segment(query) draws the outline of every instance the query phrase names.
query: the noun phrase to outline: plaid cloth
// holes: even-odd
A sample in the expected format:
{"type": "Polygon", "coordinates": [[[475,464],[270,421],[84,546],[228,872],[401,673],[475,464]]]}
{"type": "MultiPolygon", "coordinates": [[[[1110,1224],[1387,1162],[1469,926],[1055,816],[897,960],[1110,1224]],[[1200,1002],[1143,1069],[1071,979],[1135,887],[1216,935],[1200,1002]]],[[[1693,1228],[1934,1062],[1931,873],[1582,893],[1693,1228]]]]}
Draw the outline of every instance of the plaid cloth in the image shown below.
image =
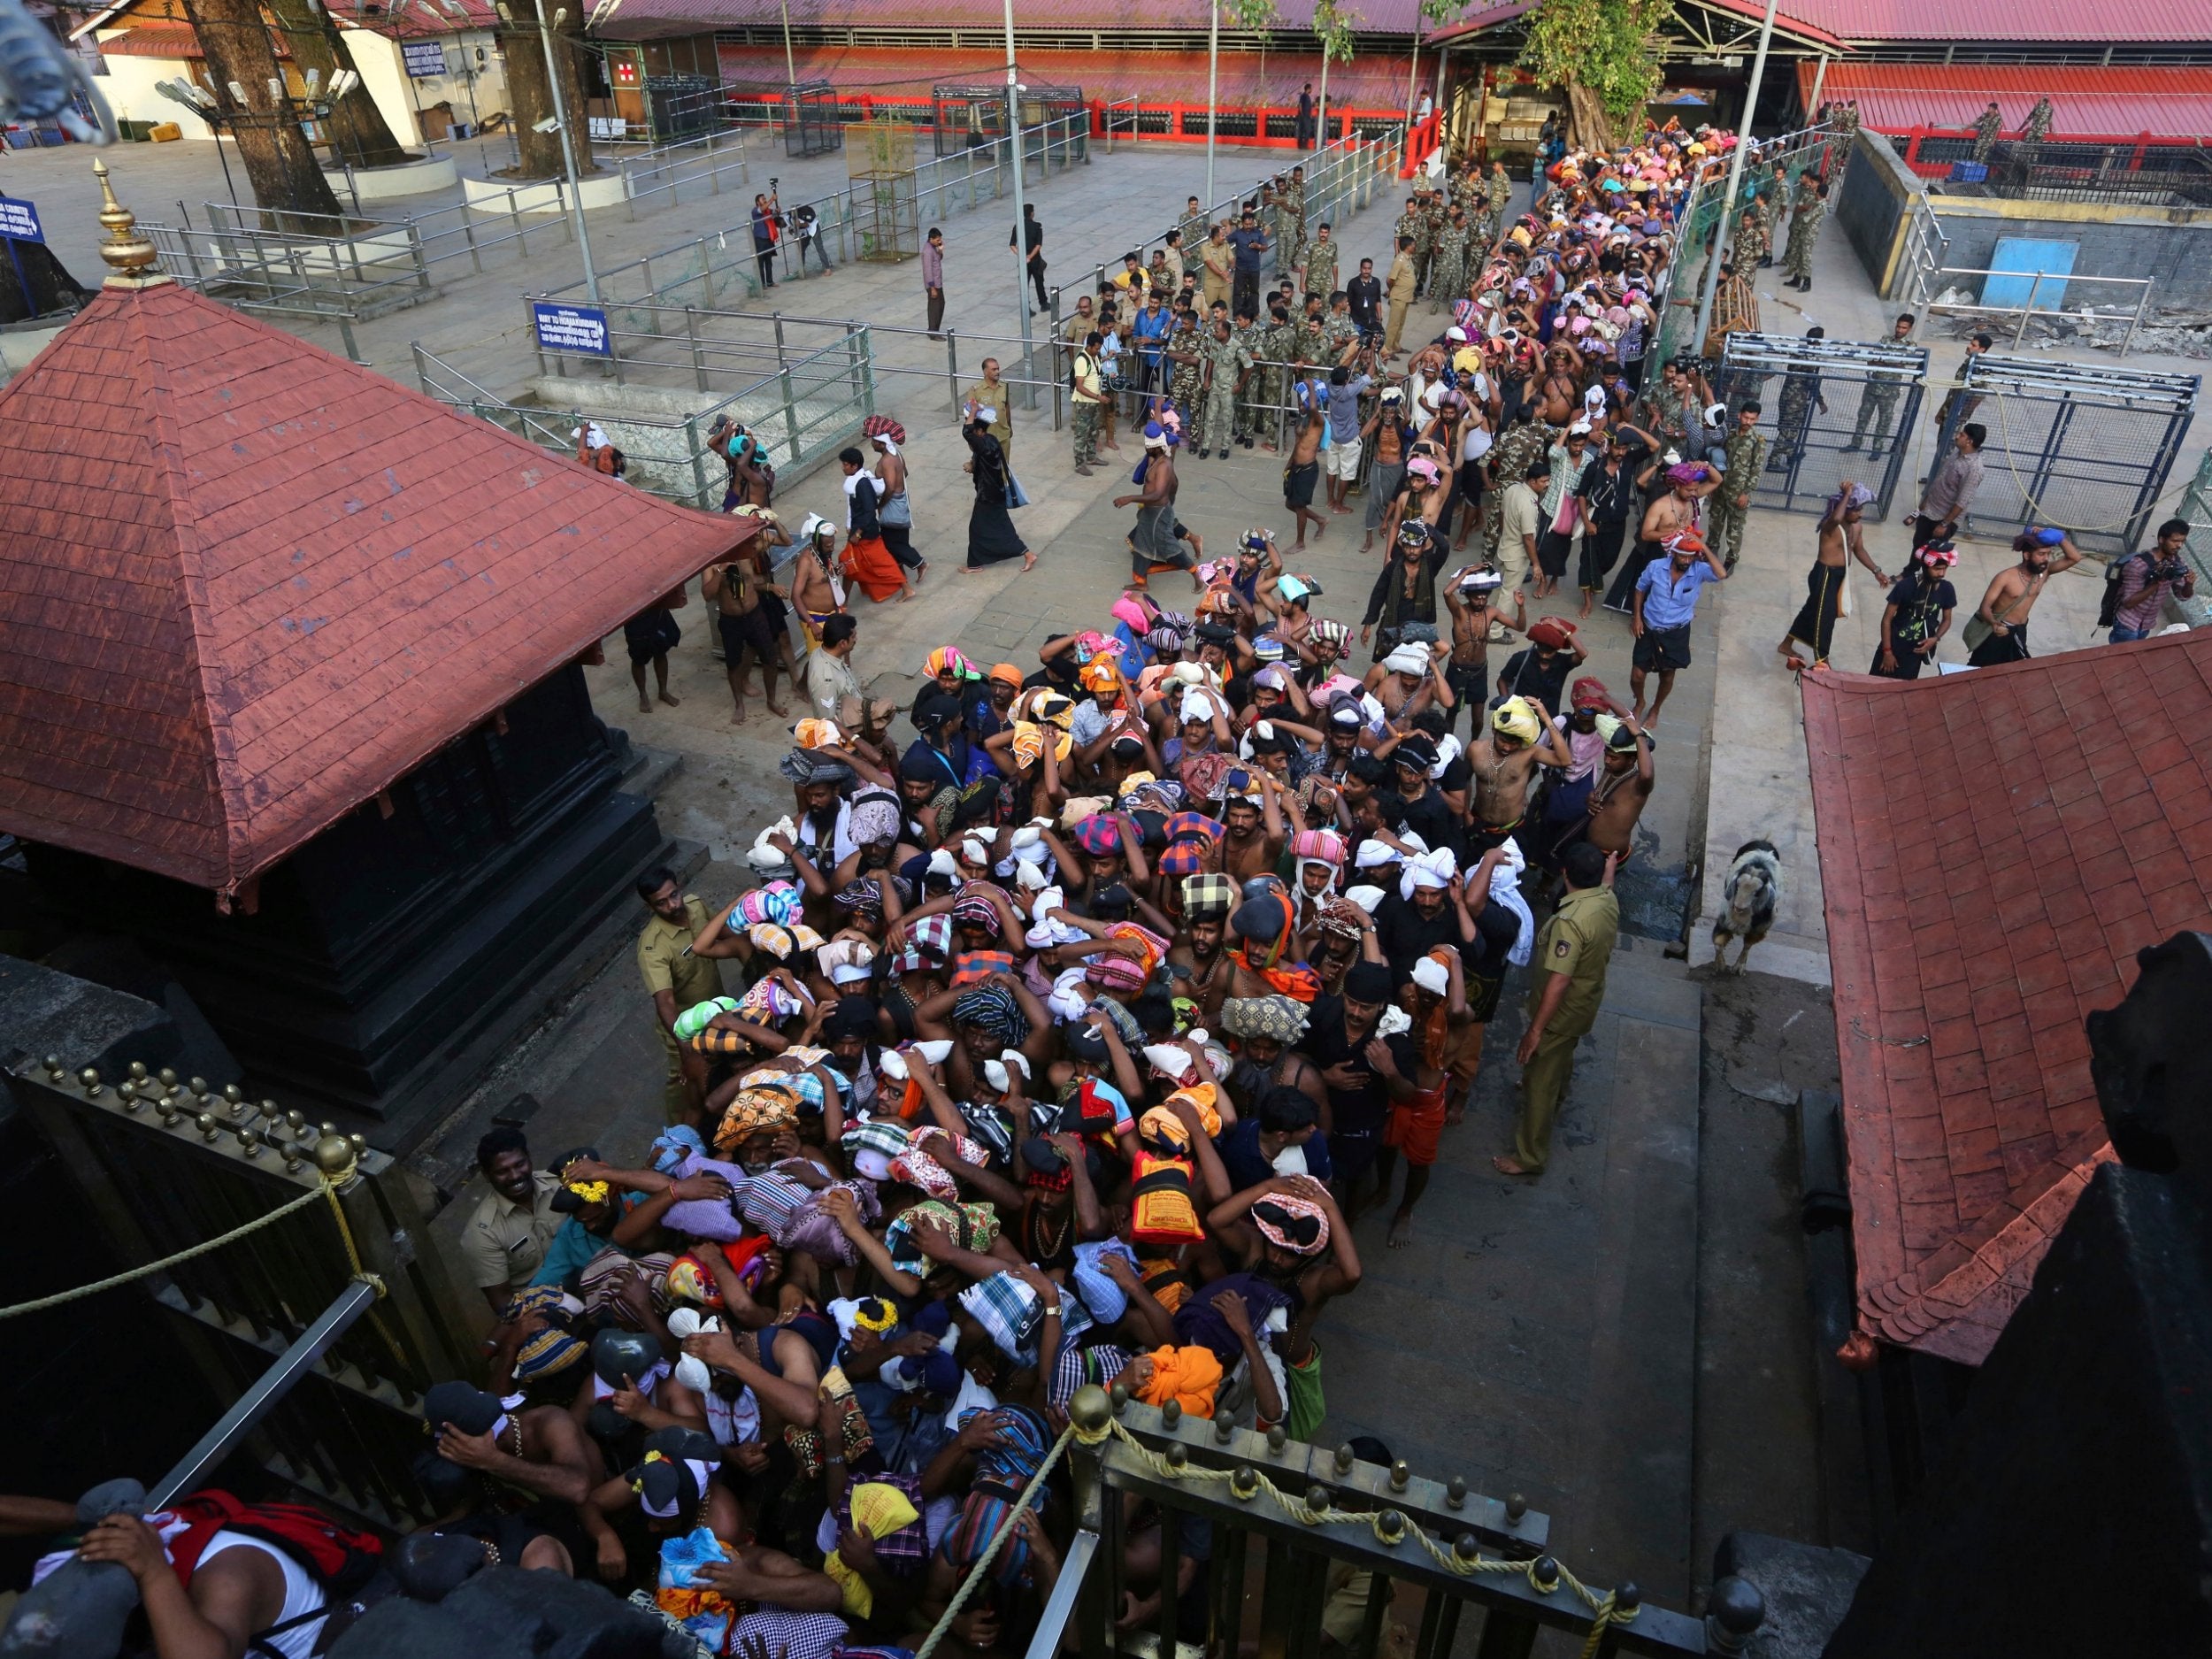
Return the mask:
{"type": "Polygon", "coordinates": [[[941,964],[951,955],[953,926],[950,917],[937,913],[907,925],[908,947],[892,957],[891,971],[896,974],[916,972],[941,964]]]}
{"type": "Polygon", "coordinates": [[[1071,1340],[1064,1340],[1048,1382],[1048,1399],[1057,1409],[1066,1410],[1075,1393],[1091,1383],[1105,1388],[1129,1363],[1133,1356],[1127,1349],[1107,1342],[1087,1348],[1071,1340]]]}
{"type": "MultiPolygon", "coordinates": [[[[1031,1025],[1019,1000],[1010,989],[998,985],[977,985],[964,992],[955,1002],[949,1014],[955,1025],[974,1024],[987,1032],[1002,1047],[1018,1047],[1031,1035],[1031,1025]]],[[[1013,958],[1002,953],[969,953],[961,959],[964,964],[976,956],[988,955],[1001,959],[981,972],[1013,972],[1013,958]]],[[[977,976],[957,972],[953,982],[956,987],[977,976]]]]}
{"type": "Polygon", "coordinates": [[[1097,812],[1076,824],[1073,833],[1075,841],[1084,851],[1095,855],[1111,854],[1118,849],[1121,839],[1119,826],[1112,818],[1097,812]]]}
{"type": "Polygon", "coordinates": [[[1001,1271],[968,1286],[958,1294],[961,1307],[979,1324],[1005,1356],[1023,1366],[1036,1363],[1035,1342],[1043,1317],[1041,1301],[1029,1286],[1010,1272],[1001,1271]]]}
{"type": "MultiPolygon", "coordinates": [[[[1186,875],[1181,888],[1184,920],[1194,922],[1225,918],[1237,902],[1239,889],[1233,879],[1222,873],[1186,875]]],[[[1165,868],[1164,856],[1161,867],[1165,868]]]]}
{"type": "MultiPolygon", "coordinates": [[[[873,1539],[874,1552],[886,1571],[895,1577],[908,1577],[920,1571],[929,1556],[926,1530],[918,1517],[915,1522],[873,1539]]],[[[868,1484],[886,1485],[901,1493],[919,1517],[928,1507],[918,1478],[888,1472],[856,1477],[840,1494],[834,1509],[841,1527],[851,1527],[851,1494],[854,1486],[868,1484]]]]}
{"type": "Polygon", "coordinates": [[[956,926],[979,928],[995,939],[1003,933],[1003,925],[1000,913],[995,905],[979,893],[964,893],[954,902],[949,918],[956,926]]]}
{"type": "Polygon", "coordinates": [[[849,1631],[844,1620],[831,1614],[800,1612],[769,1606],[743,1615],[731,1625],[724,1650],[733,1655],[749,1650],[756,1637],[764,1645],[764,1650],[778,1659],[832,1659],[849,1631]]]}
{"type": "Polygon", "coordinates": [[[1011,953],[997,950],[977,950],[959,953],[954,959],[954,971],[949,983],[955,987],[970,985],[996,972],[1012,972],[1016,967],[1016,959],[1011,953]]]}
{"type": "Polygon", "coordinates": [[[794,1217],[812,1196],[808,1188],[791,1177],[772,1170],[749,1179],[741,1208],[748,1223],[782,1244],[794,1217]]]}
{"type": "Polygon", "coordinates": [[[906,1271],[926,1271],[932,1264],[914,1240],[913,1229],[918,1225],[932,1225],[952,1233],[958,1245],[979,1254],[987,1252],[1000,1233],[996,1212],[988,1203],[971,1202],[956,1206],[931,1200],[912,1206],[893,1220],[886,1229],[885,1244],[895,1265],[906,1271]]]}
{"type": "Polygon", "coordinates": [[[1137,958],[1118,954],[1096,955],[1087,959],[1086,978],[1109,991],[1133,995],[1141,990],[1169,949],[1169,941],[1133,923],[1120,923],[1109,927],[1107,938],[1137,942],[1144,948],[1144,954],[1137,958]]]}
{"type": "Polygon", "coordinates": [[[870,1118],[858,1120],[845,1131],[841,1143],[849,1159],[864,1150],[876,1152],[887,1162],[902,1156],[906,1150],[910,1136],[907,1128],[899,1123],[888,1119],[870,1118]]]}

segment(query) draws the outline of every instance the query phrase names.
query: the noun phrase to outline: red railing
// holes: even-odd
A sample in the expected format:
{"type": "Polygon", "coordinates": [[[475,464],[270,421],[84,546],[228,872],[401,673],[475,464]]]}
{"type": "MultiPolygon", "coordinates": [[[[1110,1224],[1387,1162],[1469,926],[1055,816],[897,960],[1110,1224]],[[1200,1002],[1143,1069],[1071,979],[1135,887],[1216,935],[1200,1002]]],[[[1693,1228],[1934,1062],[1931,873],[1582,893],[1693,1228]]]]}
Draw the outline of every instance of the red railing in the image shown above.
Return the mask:
{"type": "Polygon", "coordinates": [[[1442,111],[1439,110],[1409,129],[1404,160],[1398,175],[1402,179],[1410,178],[1426,161],[1440,142],[1442,111]]]}
{"type": "MultiPolygon", "coordinates": [[[[1162,142],[1204,142],[1208,135],[1207,105],[1178,102],[1158,104],[1103,99],[1091,100],[1094,135],[1105,137],[1110,119],[1116,139],[1133,137],[1162,142]]],[[[1285,149],[1296,149],[1296,111],[1294,106],[1223,106],[1214,118],[1217,142],[1285,149]]],[[[1355,127],[1376,131],[1398,124],[1403,116],[1393,110],[1338,107],[1317,122],[1315,149],[1353,134],[1355,127]]]]}
{"type": "MultiPolygon", "coordinates": [[[[1970,127],[1919,127],[1876,128],[1895,145],[1905,165],[1918,176],[1939,179],[1947,177],[1954,162],[1970,157],[1975,135],[1970,127]],[[1944,153],[1923,155],[1924,145],[1944,153]]],[[[2054,150],[2073,145],[2095,146],[2130,151],[2126,171],[2142,171],[2147,157],[2155,169],[2162,151],[2199,153],[2197,145],[2189,140],[2143,133],[2133,134],[2101,134],[2053,132],[2040,142],[2054,150]]],[[[2001,142],[2015,144],[2022,141],[2020,133],[2001,134],[2001,142]]]]}

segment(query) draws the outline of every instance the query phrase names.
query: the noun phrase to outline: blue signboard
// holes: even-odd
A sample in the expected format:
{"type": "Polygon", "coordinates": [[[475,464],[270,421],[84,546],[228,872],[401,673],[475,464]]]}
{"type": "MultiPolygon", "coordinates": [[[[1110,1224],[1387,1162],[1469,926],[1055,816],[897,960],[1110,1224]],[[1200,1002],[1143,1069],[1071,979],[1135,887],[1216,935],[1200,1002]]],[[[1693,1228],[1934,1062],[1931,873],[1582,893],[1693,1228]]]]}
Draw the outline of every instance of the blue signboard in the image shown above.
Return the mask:
{"type": "Polygon", "coordinates": [[[441,78],[448,73],[444,42],[438,40],[410,41],[402,42],[403,59],[406,73],[411,78],[441,78]]]}
{"type": "Polygon", "coordinates": [[[544,349],[574,354],[611,357],[607,317],[603,309],[587,305],[573,305],[534,302],[534,322],[539,345],[544,349]]]}
{"type": "Polygon", "coordinates": [[[0,196],[0,236],[43,244],[42,228],[33,204],[27,200],[0,196]]]}

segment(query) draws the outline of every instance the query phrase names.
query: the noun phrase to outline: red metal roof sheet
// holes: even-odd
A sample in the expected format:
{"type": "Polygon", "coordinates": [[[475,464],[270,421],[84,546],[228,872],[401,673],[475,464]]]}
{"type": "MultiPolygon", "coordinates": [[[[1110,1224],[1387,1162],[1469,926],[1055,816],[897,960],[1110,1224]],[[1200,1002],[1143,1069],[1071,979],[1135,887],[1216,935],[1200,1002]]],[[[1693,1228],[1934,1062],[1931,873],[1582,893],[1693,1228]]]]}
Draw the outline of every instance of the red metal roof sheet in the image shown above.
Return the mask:
{"type": "MultiPolygon", "coordinates": [[[[2039,98],[2048,96],[2053,101],[2054,138],[2126,138],[2146,134],[2160,138],[2192,139],[2212,133],[2212,68],[1901,65],[1840,62],[1832,65],[1823,83],[1822,100],[1856,100],[1863,126],[1897,134],[1917,127],[1968,128],[1993,98],[1998,103],[2008,135],[2017,133],[2039,98]]],[[[1816,65],[1807,62],[1797,66],[1801,100],[1810,100],[1816,65]]]]}
{"type": "Polygon", "coordinates": [[[0,828],[226,892],[267,867],[565,664],[742,537],[738,521],[676,507],[608,479],[173,283],[142,289],[104,288],[0,395],[0,828]]]}
{"type": "MultiPolygon", "coordinates": [[[[166,59],[187,59],[204,57],[194,28],[188,23],[134,26],[120,34],[96,42],[99,52],[111,55],[138,56],[166,59]]],[[[288,42],[272,32],[271,40],[280,59],[290,59],[288,42]]]]}
{"type": "MultiPolygon", "coordinates": [[[[1476,35],[1505,23],[1516,21],[1534,7],[1535,0],[1506,0],[1505,4],[1488,5],[1435,31],[1426,38],[1430,43],[1442,45],[1476,35]]],[[[1845,43],[1816,19],[1818,0],[1792,0],[1787,11],[1778,8],[1777,34],[1839,49],[1845,43]]],[[[1763,23],[1765,11],[1763,0],[1697,0],[1697,4],[1763,23]]]]}
{"type": "Polygon", "coordinates": [[[2135,953],[2182,930],[2212,928],[2212,768],[2195,740],[2212,716],[2212,634],[2193,633],[1910,683],[1838,673],[1805,676],[1803,696],[1841,1069],[1861,1323],[1880,1339],[1973,1364],[1984,1358],[2096,1164],[2112,1156],[2091,1079],[2085,1015],[2117,1003],[2133,979],[2135,953]]]}
{"type": "Polygon", "coordinates": [[[2200,42],[2212,38],[2212,7],[2204,0],[2099,0],[2093,4],[2077,0],[2015,0],[1998,7],[1981,0],[1791,0],[1791,11],[1849,41],[1959,40],[1990,44],[2019,42],[2200,42]]]}
{"type": "MultiPolygon", "coordinates": [[[[800,80],[826,79],[833,85],[892,102],[928,101],[933,84],[1003,84],[1003,61],[977,51],[816,47],[796,49],[794,58],[800,80]]],[[[1206,53],[1022,50],[1018,56],[1024,80],[1033,84],[1081,86],[1087,98],[1133,98],[1158,104],[1193,100],[1203,107],[1208,57],[1206,53]]],[[[1224,104],[1293,108],[1302,83],[1319,81],[1318,47],[1313,53],[1227,54],[1221,59],[1219,83],[1224,104]]],[[[1356,108],[1397,109],[1403,97],[1409,67],[1404,56],[1365,55],[1348,65],[1330,65],[1329,100],[1340,112],[1356,108]]],[[[718,63],[724,81],[781,89],[787,65],[781,49],[718,44],[718,63]]]]}

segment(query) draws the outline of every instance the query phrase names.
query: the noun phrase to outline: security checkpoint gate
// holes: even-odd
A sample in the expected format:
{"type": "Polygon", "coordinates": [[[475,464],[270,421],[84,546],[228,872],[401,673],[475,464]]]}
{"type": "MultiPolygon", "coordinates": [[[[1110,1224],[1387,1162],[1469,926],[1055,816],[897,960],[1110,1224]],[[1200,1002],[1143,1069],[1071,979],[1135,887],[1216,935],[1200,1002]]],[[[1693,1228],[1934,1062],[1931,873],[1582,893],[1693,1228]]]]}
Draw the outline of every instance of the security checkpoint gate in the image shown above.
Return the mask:
{"type": "Polygon", "coordinates": [[[1762,403],[1758,430],[1768,439],[1767,459],[1752,493],[1753,506],[1818,516],[1846,479],[1873,489],[1872,516],[1888,517],[1920,408],[1928,361],[1927,350],[1910,343],[1830,341],[1749,334],[1729,334],[1715,393],[1733,412],[1748,398],[1762,403]]]}
{"type": "Polygon", "coordinates": [[[1982,354],[1970,359],[1962,385],[1947,396],[1939,414],[1936,456],[1948,453],[1959,426],[1973,422],[1986,429],[1983,480],[1966,523],[1976,534],[2010,536],[2033,524],[2064,528],[2082,549],[2118,557],[2139,549],[2157,514],[2155,510],[2193,416],[2200,377],[1982,354]]]}

